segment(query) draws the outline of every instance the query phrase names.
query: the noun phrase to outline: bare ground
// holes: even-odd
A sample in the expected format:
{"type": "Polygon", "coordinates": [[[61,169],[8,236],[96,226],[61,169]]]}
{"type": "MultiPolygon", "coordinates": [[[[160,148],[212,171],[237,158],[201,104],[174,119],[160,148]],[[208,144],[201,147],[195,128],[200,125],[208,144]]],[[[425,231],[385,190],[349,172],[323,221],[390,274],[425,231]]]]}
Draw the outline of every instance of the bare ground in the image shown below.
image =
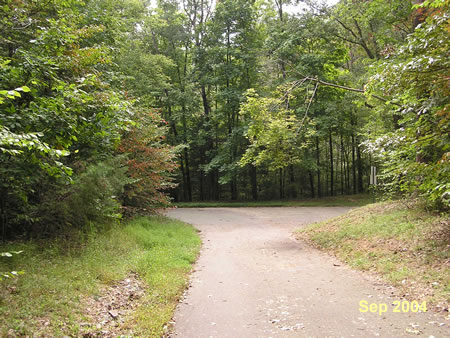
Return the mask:
{"type": "Polygon", "coordinates": [[[350,208],[340,207],[305,207],[301,208],[256,208],[174,209],[168,211],[168,216],[193,224],[201,231],[204,245],[191,280],[191,287],[177,309],[174,319],[172,336],[191,337],[356,337],[366,336],[397,337],[405,336],[450,337],[447,321],[439,314],[430,312],[422,313],[394,313],[392,303],[399,298],[394,288],[371,276],[353,270],[333,258],[294,239],[291,233],[296,228],[345,213],[350,208]],[[361,299],[371,303],[388,305],[388,310],[385,314],[359,312],[361,299]]]}

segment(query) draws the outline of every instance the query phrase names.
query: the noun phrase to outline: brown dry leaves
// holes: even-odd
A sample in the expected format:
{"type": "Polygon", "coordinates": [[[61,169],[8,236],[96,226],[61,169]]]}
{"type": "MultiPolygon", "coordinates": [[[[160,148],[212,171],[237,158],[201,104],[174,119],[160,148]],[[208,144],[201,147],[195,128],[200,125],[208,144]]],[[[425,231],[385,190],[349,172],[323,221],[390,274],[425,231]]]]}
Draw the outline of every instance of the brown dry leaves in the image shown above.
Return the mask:
{"type": "Polygon", "coordinates": [[[111,286],[103,288],[100,292],[101,296],[85,298],[85,314],[89,319],[89,323],[82,323],[81,334],[85,337],[114,337],[125,334],[130,335],[134,334],[129,330],[125,330],[123,327],[128,315],[140,305],[139,299],[145,294],[145,286],[136,273],[132,272],[124,279],[111,286]]]}

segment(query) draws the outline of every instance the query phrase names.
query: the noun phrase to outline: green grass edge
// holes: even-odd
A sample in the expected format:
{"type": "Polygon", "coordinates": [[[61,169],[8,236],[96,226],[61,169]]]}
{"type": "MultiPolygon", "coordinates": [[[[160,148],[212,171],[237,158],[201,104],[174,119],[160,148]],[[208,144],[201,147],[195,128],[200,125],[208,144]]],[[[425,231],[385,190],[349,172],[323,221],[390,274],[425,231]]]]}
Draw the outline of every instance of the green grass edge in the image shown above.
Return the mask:
{"type": "Polygon", "coordinates": [[[1,246],[1,251],[24,251],[20,254],[13,257],[0,257],[0,271],[22,270],[26,273],[15,280],[2,280],[0,292],[0,336],[11,334],[25,336],[81,336],[88,330],[95,331],[95,323],[91,323],[83,308],[84,300],[88,297],[98,297],[101,293],[102,288],[106,288],[127,277],[130,272],[136,272],[147,287],[145,296],[138,300],[138,307],[125,321],[122,330],[125,335],[160,337],[165,333],[166,323],[170,321],[179,299],[187,286],[192,266],[198,257],[201,245],[201,241],[195,229],[190,225],[161,216],[136,218],[97,233],[93,232],[84,236],[83,240],[72,241],[65,239],[8,243],[1,246]]]}
{"type": "Polygon", "coordinates": [[[420,300],[425,301],[438,311],[448,311],[450,296],[450,269],[449,265],[450,229],[448,214],[439,214],[427,212],[419,206],[414,204],[409,205],[401,201],[389,201],[372,204],[351,210],[347,214],[297,230],[296,237],[305,241],[317,248],[335,256],[355,269],[372,272],[380,276],[399,289],[401,294],[412,300],[420,300]]]}
{"type": "Polygon", "coordinates": [[[227,207],[232,207],[236,208],[245,207],[312,207],[319,206],[317,207],[330,206],[363,206],[373,202],[373,198],[368,194],[357,194],[353,195],[349,195],[317,198],[310,198],[299,200],[285,200],[251,201],[212,201],[180,202],[176,202],[172,203],[173,206],[179,208],[204,208],[227,207]]]}

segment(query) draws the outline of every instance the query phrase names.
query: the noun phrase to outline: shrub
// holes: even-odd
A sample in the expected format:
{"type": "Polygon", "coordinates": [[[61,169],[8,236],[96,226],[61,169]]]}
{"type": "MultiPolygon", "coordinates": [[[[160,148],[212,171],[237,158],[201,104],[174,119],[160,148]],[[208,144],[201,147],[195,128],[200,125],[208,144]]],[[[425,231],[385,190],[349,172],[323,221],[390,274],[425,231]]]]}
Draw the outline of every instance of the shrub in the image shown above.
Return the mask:
{"type": "Polygon", "coordinates": [[[131,213],[146,211],[152,210],[151,208],[168,206],[169,198],[164,191],[175,186],[172,175],[177,166],[175,162],[176,149],[175,148],[163,143],[166,133],[165,122],[156,112],[150,111],[150,112],[138,114],[137,118],[138,124],[123,136],[119,150],[123,153],[127,155],[128,175],[133,180],[126,185],[123,197],[124,208],[131,213]]]}
{"type": "Polygon", "coordinates": [[[40,235],[46,235],[53,232],[60,232],[63,228],[65,233],[70,233],[69,228],[78,230],[90,225],[108,224],[112,221],[121,217],[120,210],[120,195],[123,193],[125,185],[130,182],[126,174],[127,170],[123,156],[119,156],[91,165],[74,177],[73,183],[69,186],[60,187],[58,192],[48,191],[44,197],[42,205],[37,211],[39,220],[34,227],[33,232],[39,231],[40,235]]]}

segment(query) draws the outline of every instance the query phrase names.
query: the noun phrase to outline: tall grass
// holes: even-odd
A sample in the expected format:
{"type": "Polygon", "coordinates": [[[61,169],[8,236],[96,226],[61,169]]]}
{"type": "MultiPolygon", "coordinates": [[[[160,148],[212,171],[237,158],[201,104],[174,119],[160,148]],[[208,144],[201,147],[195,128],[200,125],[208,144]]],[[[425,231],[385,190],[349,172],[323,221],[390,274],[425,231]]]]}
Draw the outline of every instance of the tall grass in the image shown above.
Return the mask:
{"type": "Polygon", "coordinates": [[[161,336],[164,324],[171,318],[177,299],[185,287],[189,271],[199,252],[200,240],[194,229],[183,223],[156,216],[135,219],[124,225],[117,225],[102,233],[91,233],[81,241],[72,242],[59,240],[19,243],[10,243],[1,247],[0,251],[24,250],[22,254],[12,257],[2,257],[0,263],[0,271],[22,270],[26,273],[15,280],[2,281],[0,293],[0,335],[5,336],[9,331],[19,335],[47,336],[64,335],[78,335],[80,331],[80,322],[89,322],[84,313],[83,299],[98,294],[102,288],[126,277],[131,271],[136,272],[148,287],[146,295],[140,300],[141,304],[135,314],[126,320],[127,327],[133,326],[133,333],[141,333],[147,336],[161,336]]]}

